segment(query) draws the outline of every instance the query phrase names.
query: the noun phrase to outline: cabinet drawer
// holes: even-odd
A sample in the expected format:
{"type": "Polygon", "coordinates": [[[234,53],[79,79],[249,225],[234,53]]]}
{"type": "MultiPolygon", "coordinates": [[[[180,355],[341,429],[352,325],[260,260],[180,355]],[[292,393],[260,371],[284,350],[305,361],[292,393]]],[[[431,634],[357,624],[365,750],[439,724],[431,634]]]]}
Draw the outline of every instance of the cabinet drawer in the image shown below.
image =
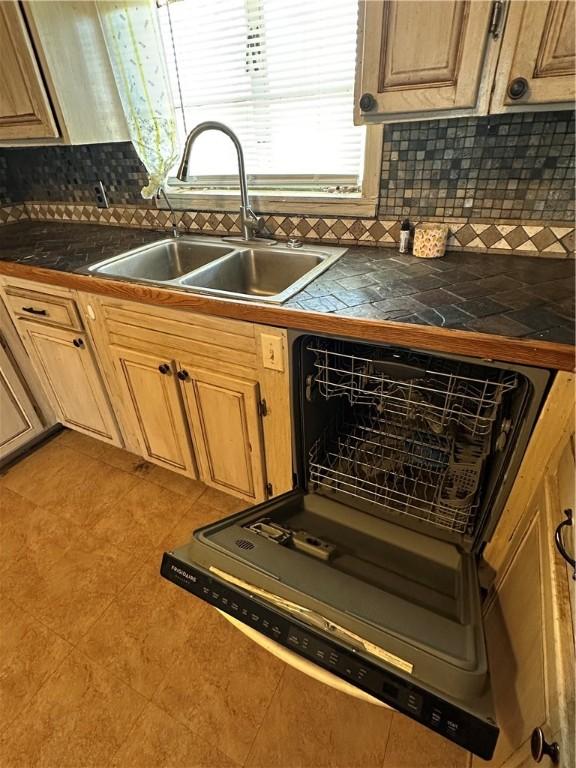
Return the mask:
{"type": "Polygon", "coordinates": [[[6,300],[11,310],[17,317],[67,328],[82,330],[82,323],[73,299],[62,296],[55,296],[30,290],[7,286],[5,290],[6,300]]]}

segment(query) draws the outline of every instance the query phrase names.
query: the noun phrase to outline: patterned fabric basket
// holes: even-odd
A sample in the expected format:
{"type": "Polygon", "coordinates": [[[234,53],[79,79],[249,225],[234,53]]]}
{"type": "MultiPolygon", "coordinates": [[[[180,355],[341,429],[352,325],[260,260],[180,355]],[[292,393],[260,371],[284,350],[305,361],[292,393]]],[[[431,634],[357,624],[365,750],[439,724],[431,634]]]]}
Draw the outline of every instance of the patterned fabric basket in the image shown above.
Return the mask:
{"type": "Polygon", "coordinates": [[[413,248],[413,255],[420,258],[438,258],[444,255],[449,232],[448,226],[441,224],[419,224],[415,229],[413,248]]]}

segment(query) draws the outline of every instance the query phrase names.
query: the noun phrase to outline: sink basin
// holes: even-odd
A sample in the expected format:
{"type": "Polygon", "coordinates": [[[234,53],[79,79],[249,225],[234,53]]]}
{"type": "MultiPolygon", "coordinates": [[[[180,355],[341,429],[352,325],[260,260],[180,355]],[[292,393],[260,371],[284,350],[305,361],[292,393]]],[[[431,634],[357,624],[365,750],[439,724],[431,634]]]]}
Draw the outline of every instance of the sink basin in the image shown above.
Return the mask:
{"type": "Polygon", "coordinates": [[[168,239],[94,265],[90,270],[100,274],[158,282],[172,281],[197,269],[221,257],[234,251],[234,247],[206,242],[189,241],[182,239],[168,239]]]}
{"type": "Polygon", "coordinates": [[[285,290],[292,287],[312,270],[322,264],[326,256],[315,253],[276,248],[260,249],[251,248],[236,252],[207,266],[181,281],[182,285],[238,295],[262,298],[281,295],[285,290]]]}
{"type": "Polygon", "coordinates": [[[225,297],[274,303],[283,303],[331,265],[346,250],[342,248],[313,246],[297,249],[263,243],[256,245],[251,241],[240,244],[238,240],[229,242],[220,238],[197,236],[165,239],[97,263],[78,271],[89,274],[141,281],[225,297]]]}

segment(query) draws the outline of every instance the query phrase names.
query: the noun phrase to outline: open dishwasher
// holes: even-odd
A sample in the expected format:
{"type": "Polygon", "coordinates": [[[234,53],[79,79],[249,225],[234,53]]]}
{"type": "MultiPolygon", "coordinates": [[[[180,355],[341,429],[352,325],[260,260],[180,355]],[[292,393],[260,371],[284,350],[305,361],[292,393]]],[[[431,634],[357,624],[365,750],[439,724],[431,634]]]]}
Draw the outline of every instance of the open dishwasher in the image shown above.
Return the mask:
{"type": "Polygon", "coordinates": [[[478,565],[483,547],[493,532],[513,482],[548,383],[549,371],[345,340],[296,334],[292,339],[296,490],[196,531],[188,544],[163,556],[162,575],[275,642],[485,759],[491,758],[499,732],[494,716],[482,620],[478,565]]]}

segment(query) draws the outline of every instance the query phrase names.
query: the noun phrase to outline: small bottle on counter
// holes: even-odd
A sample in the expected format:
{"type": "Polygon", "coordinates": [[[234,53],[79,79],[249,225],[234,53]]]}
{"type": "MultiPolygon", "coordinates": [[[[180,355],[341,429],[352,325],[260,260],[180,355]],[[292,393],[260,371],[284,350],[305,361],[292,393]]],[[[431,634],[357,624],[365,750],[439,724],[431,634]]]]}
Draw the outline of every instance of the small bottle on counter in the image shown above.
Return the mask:
{"type": "Polygon", "coordinates": [[[399,253],[408,253],[409,249],[410,235],[410,223],[408,219],[405,219],[401,225],[399,241],[399,253]]]}

